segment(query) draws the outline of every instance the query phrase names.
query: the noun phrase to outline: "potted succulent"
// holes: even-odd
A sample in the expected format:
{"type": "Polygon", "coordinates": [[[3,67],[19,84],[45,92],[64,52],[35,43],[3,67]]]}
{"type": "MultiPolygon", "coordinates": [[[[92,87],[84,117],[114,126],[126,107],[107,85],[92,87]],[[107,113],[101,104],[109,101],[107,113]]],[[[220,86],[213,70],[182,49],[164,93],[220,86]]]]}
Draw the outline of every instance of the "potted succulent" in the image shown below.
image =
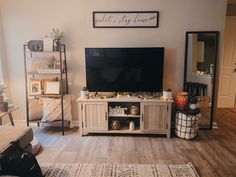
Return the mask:
{"type": "Polygon", "coordinates": [[[189,104],[189,108],[193,110],[197,108],[198,99],[197,98],[194,94],[189,94],[188,98],[189,104]]]}

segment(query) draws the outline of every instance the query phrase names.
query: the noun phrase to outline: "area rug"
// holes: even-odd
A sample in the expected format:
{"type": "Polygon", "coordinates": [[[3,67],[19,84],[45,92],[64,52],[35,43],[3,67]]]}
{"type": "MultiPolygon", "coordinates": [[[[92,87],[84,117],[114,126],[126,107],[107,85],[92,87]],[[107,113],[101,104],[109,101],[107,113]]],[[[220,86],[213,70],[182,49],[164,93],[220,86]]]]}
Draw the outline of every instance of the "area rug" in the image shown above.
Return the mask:
{"type": "Polygon", "coordinates": [[[46,177],[199,177],[195,169],[191,163],[180,165],[172,165],[150,164],[121,164],[99,163],[56,163],[54,164],[42,164],[41,166],[42,170],[46,177]]]}

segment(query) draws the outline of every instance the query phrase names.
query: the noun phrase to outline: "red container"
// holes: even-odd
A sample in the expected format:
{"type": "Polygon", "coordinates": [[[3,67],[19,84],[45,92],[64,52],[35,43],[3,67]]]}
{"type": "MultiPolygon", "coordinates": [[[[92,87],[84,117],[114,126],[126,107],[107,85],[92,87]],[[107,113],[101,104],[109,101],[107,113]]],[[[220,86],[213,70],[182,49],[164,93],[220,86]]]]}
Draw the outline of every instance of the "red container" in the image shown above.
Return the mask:
{"type": "Polygon", "coordinates": [[[175,101],[177,109],[184,110],[187,108],[188,102],[188,93],[186,92],[178,92],[176,93],[176,97],[175,101]]]}

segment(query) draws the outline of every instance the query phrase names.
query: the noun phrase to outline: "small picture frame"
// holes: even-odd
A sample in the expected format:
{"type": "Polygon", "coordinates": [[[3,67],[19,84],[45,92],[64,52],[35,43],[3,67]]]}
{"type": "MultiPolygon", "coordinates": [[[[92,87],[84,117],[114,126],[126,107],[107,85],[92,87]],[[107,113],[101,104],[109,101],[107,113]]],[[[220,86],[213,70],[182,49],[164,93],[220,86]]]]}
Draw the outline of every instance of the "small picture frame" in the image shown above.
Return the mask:
{"type": "Polygon", "coordinates": [[[30,94],[33,95],[40,95],[41,93],[41,82],[38,80],[34,80],[30,82],[30,94]]]}
{"type": "Polygon", "coordinates": [[[60,82],[58,81],[46,81],[45,86],[44,94],[60,94],[60,82]]]}

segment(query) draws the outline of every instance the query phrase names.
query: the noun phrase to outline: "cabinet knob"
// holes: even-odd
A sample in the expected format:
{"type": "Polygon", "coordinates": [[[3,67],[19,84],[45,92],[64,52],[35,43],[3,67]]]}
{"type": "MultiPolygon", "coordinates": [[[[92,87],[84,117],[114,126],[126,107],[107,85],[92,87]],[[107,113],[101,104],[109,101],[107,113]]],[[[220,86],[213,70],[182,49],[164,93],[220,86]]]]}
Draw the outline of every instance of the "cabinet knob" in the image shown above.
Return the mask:
{"type": "Polygon", "coordinates": [[[236,67],[233,71],[234,74],[236,71],[236,67]]]}

